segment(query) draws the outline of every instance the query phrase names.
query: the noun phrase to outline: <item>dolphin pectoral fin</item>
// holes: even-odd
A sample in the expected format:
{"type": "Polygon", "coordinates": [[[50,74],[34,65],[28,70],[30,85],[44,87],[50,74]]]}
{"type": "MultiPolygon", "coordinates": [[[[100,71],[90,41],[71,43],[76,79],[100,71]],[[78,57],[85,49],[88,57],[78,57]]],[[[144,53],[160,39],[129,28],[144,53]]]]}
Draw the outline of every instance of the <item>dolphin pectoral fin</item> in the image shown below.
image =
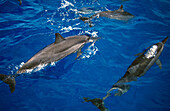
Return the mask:
{"type": "Polygon", "coordinates": [[[65,40],[59,33],[55,33],[56,38],[54,43],[58,43],[65,40]]]}
{"type": "Polygon", "coordinates": [[[141,53],[136,54],[133,56],[140,56],[144,54],[143,52],[141,53]]]}
{"type": "Polygon", "coordinates": [[[161,59],[157,59],[155,63],[159,66],[160,69],[162,69],[162,64],[160,60],[161,59]]]}
{"type": "Polygon", "coordinates": [[[14,77],[9,75],[0,74],[0,80],[1,80],[5,83],[9,85],[11,93],[12,93],[16,90],[15,89],[16,82],[14,77]]]}
{"type": "Polygon", "coordinates": [[[76,60],[80,55],[81,57],[82,51],[81,53],[81,48],[78,49],[76,60]]]}
{"type": "Polygon", "coordinates": [[[146,52],[144,51],[143,52],[133,55],[135,56],[141,56],[146,52]]]}

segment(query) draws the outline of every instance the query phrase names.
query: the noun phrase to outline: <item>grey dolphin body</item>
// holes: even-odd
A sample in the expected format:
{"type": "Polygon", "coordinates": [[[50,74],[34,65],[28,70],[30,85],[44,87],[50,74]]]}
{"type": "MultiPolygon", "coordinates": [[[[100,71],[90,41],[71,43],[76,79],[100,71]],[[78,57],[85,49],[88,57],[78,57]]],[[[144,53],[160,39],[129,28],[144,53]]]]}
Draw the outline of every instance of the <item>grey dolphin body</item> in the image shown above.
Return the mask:
{"type": "Polygon", "coordinates": [[[92,26],[92,24],[91,20],[96,17],[105,17],[113,19],[126,21],[134,17],[134,15],[130,14],[130,13],[123,10],[123,5],[121,5],[119,9],[114,11],[106,11],[100,12],[96,14],[95,14],[88,18],[89,17],[80,17],[81,20],[85,22],[88,22],[90,27],[92,26]]]}
{"type": "Polygon", "coordinates": [[[39,65],[43,64],[47,64],[58,61],[59,60],[79,50],[80,50],[78,53],[79,55],[81,51],[81,47],[86,43],[89,41],[90,37],[88,36],[82,35],[72,36],[65,38],[63,38],[60,34],[56,33],[56,38],[55,42],[50,45],[49,46],[44,48],[44,49],[40,51],[27,61],[17,72],[17,74],[19,73],[23,73],[27,71],[29,69],[33,69],[37,67],[39,65]]]}
{"type": "Polygon", "coordinates": [[[158,43],[154,44],[146,49],[146,50],[141,53],[137,54],[137,56],[140,56],[136,58],[128,68],[124,76],[117,81],[112,87],[111,90],[116,89],[118,89],[118,92],[114,94],[116,95],[114,96],[120,96],[126,92],[127,92],[130,87],[131,86],[125,83],[127,83],[132,81],[136,81],[138,77],[140,77],[144,75],[150,68],[155,62],[159,67],[161,70],[162,66],[162,65],[159,59],[158,58],[162,52],[164,47],[165,42],[169,39],[168,38],[167,36],[163,41],[158,43]]]}
{"type": "Polygon", "coordinates": [[[17,71],[15,75],[8,75],[0,74],[0,80],[1,80],[9,85],[12,94],[13,91],[14,93],[15,87],[15,83],[16,85],[15,78],[15,77],[19,76],[22,73],[24,73],[28,71],[26,70],[33,69],[37,68],[37,66],[45,64],[47,64],[58,61],[59,60],[77,51],[78,51],[77,55],[77,59],[81,54],[81,49],[85,43],[89,42],[89,40],[91,40],[89,36],[83,35],[72,36],[65,38],[64,38],[58,33],[56,33],[56,38],[55,42],[48,46],[43,49],[36,54],[31,58],[17,71]]]}
{"type": "Polygon", "coordinates": [[[107,95],[101,99],[99,98],[91,99],[84,97],[85,102],[90,102],[102,111],[108,111],[108,110],[104,105],[104,100],[110,96],[111,94],[109,93],[113,90],[117,89],[118,91],[119,92],[115,93],[115,96],[120,96],[128,91],[130,87],[130,85],[126,84],[126,83],[137,80],[137,78],[142,76],[148,71],[151,66],[155,63],[161,68],[162,68],[162,65],[159,59],[158,58],[162,52],[164,47],[165,42],[169,39],[168,38],[167,36],[163,41],[155,44],[147,48],[144,52],[138,54],[136,55],[140,57],[137,57],[128,68],[124,76],[117,81],[107,93],[107,95]]]}

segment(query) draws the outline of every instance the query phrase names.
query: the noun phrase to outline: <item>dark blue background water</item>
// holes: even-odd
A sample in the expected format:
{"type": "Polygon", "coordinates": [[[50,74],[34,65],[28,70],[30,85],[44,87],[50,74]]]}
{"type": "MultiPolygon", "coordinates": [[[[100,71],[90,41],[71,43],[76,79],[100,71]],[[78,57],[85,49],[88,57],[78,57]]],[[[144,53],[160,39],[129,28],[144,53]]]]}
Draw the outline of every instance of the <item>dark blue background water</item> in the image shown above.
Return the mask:
{"type": "MultiPolygon", "coordinates": [[[[64,37],[76,35],[88,34],[92,36],[102,37],[102,39],[96,42],[95,45],[88,48],[89,44],[86,45],[83,49],[83,54],[79,60],[75,60],[76,54],[73,54],[65,58],[54,64],[48,66],[38,71],[33,71],[32,73],[24,74],[16,79],[16,88],[15,93],[11,94],[7,85],[3,83],[0,84],[0,111],[88,111],[98,111],[98,109],[90,103],[83,103],[83,97],[98,98],[104,97],[113,84],[124,75],[128,67],[136,57],[134,55],[141,52],[149,46],[162,40],[167,36],[170,36],[170,0],[86,0],[24,0],[20,7],[18,0],[0,0],[0,48],[0,73],[5,74],[14,74],[20,66],[40,50],[55,41],[54,33],[59,33],[64,37]],[[119,8],[122,3],[124,6],[124,10],[129,12],[136,16],[135,18],[127,22],[105,18],[95,19],[93,22],[95,26],[91,28],[86,24],[77,18],[81,16],[89,16],[98,11],[115,10],[119,8]],[[84,7],[90,7],[94,10],[85,14],[79,13],[79,10],[84,7]]],[[[131,83],[132,86],[128,92],[119,97],[111,96],[105,100],[105,106],[112,111],[170,111],[170,105],[170,40],[168,40],[160,57],[163,65],[161,71],[157,65],[153,65],[147,73],[136,81],[131,83]]]]}

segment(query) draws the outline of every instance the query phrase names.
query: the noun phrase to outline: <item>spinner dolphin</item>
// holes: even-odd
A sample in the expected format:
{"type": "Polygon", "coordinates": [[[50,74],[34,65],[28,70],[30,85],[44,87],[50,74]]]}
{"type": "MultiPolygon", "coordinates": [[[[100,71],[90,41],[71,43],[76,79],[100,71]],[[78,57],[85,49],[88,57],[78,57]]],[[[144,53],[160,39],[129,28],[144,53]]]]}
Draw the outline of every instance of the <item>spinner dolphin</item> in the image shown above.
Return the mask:
{"type": "Polygon", "coordinates": [[[159,67],[161,70],[162,66],[162,65],[159,59],[159,57],[163,50],[165,42],[169,39],[168,38],[167,36],[163,41],[152,45],[152,46],[149,47],[141,53],[135,55],[138,56],[132,63],[128,68],[124,76],[117,81],[113,86],[111,89],[111,90],[116,89],[118,89],[118,92],[114,94],[116,95],[114,96],[119,96],[123,94],[128,91],[128,90],[130,87],[130,85],[125,84],[132,81],[136,81],[138,77],[140,77],[144,75],[150,68],[155,62],[159,67]]]}
{"type": "Polygon", "coordinates": [[[55,33],[56,37],[55,42],[46,47],[37,53],[32,57],[17,71],[15,75],[8,75],[0,74],[0,80],[1,80],[7,84],[9,85],[12,94],[14,92],[16,83],[14,79],[22,73],[26,73],[28,70],[32,69],[31,70],[36,68],[40,65],[47,64],[58,61],[59,60],[77,51],[77,55],[76,60],[81,54],[81,49],[86,43],[95,41],[98,39],[96,38],[91,37],[84,35],[80,35],[72,36],[64,38],[58,33],[55,33]]]}
{"type": "Polygon", "coordinates": [[[97,18],[101,17],[105,17],[118,20],[126,21],[134,17],[134,15],[133,15],[128,12],[124,11],[123,6],[122,4],[119,9],[112,11],[106,11],[100,12],[95,14],[90,17],[80,17],[81,20],[85,22],[88,22],[90,27],[92,27],[92,23],[91,20],[96,17],[99,17],[97,18]]]}

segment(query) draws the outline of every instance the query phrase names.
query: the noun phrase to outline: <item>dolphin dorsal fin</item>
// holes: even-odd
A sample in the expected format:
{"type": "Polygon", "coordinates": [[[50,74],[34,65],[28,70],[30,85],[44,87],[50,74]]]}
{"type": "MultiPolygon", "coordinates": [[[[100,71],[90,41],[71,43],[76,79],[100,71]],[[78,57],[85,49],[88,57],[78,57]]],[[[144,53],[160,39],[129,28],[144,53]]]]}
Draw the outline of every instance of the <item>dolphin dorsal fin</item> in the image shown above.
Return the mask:
{"type": "Polygon", "coordinates": [[[122,12],[124,12],[123,7],[123,6],[122,4],[118,10],[122,12]]]}
{"type": "Polygon", "coordinates": [[[54,43],[58,43],[64,40],[66,40],[58,33],[55,34],[56,38],[54,43]]]}
{"type": "Polygon", "coordinates": [[[123,5],[121,5],[119,9],[123,9],[123,5]]]}

